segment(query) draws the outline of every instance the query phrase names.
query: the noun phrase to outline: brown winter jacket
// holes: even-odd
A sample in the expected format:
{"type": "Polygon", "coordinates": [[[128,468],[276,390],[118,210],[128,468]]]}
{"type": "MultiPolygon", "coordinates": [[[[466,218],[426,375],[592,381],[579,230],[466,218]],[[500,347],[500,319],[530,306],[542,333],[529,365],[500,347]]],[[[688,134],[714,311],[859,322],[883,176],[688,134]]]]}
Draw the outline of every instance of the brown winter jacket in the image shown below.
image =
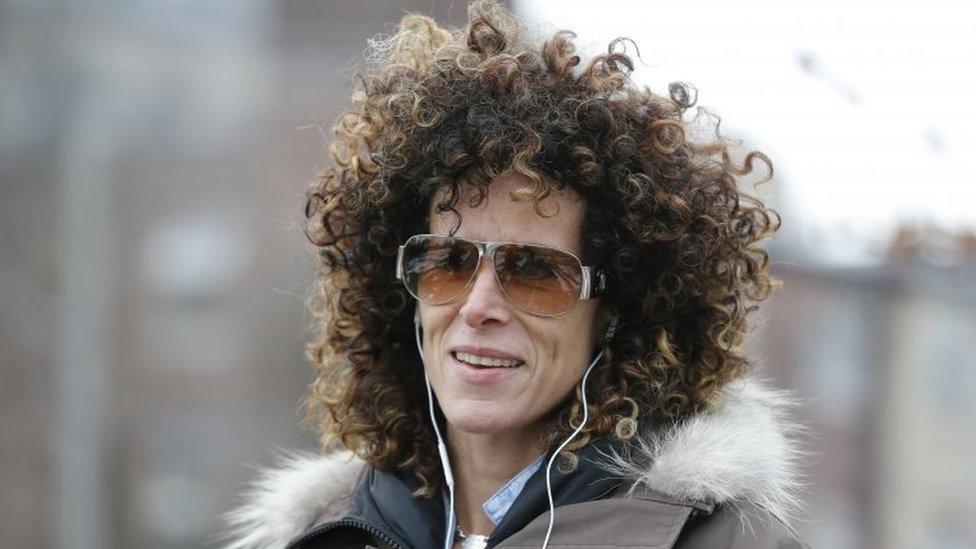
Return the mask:
{"type": "MultiPolygon", "coordinates": [[[[560,504],[558,496],[550,548],[586,549],[633,548],[720,549],[806,548],[789,523],[799,508],[797,463],[801,455],[795,438],[799,428],[789,419],[790,397],[752,378],[734,382],[724,389],[721,406],[663,429],[647,431],[625,456],[615,450],[595,452],[600,460],[580,460],[588,467],[577,475],[592,475],[576,486],[595,485],[597,478],[616,478],[613,490],[596,489],[560,504]]],[[[264,472],[247,495],[246,503],[228,515],[228,549],[394,548],[437,549],[441,534],[409,535],[421,523],[439,523],[438,510],[426,512],[405,495],[380,497],[379,505],[395,506],[372,514],[363,513],[361,498],[373,487],[363,480],[380,475],[349,454],[318,457],[305,455],[288,457],[282,467],[264,472]],[[391,514],[404,516],[402,527],[391,514]],[[417,517],[436,517],[425,521],[417,517]]],[[[502,532],[504,539],[492,539],[488,546],[506,549],[541,547],[549,523],[548,507],[538,512],[538,505],[513,532],[502,532]]]]}

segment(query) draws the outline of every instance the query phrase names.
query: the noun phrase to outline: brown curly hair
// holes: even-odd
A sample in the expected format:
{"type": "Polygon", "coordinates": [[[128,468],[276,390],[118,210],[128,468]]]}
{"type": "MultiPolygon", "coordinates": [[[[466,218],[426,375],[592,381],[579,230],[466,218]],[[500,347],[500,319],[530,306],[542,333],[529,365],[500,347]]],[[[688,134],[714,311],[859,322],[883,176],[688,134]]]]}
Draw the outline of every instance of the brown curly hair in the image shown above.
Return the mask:
{"type": "MultiPolygon", "coordinates": [[[[601,298],[601,307],[620,321],[615,337],[605,344],[603,362],[591,373],[590,420],[569,451],[577,450],[599,435],[632,438],[641,426],[675,420],[709,406],[723,385],[744,374],[749,362],[741,347],[748,330],[747,316],[775,287],[761,241],[779,229],[779,215],[739,187],[757,161],[766,167],[765,181],[772,176],[772,165],[762,152],[748,152],[740,166],[731,159],[734,142],[719,135],[717,117],[707,139],[691,138],[703,116],[685,116],[696,101],[696,90],[683,82],[670,84],[668,98],[637,87],[629,80],[634,65],[617,40],[582,66],[570,31],[560,31],[535,49],[522,41],[520,25],[508,11],[490,1],[471,5],[467,27],[451,32],[424,16],[406,15],[393,36],[372,41],[348,110],[337,119],[329,163],[307,192],[305,233],[314,246],[319,272],[309,298],[315,336],[307,351],[318,372],[307,401],[308,420],[321,431],[323,446],[350,448],[372,466],[417,475],[419,496],[431,496],[440,484],[440,464],[428,418],[421,362],[413,346],[412,299],[394,274],[397,247],[411,235],[427,231],[430,209],[455,212],[462,182],[477,187],[482,200],[493,177],[511,169],[532,181],[527,198],[539,202],[555,190],[570,187],[587,203],[582,235],[584,263],[604,268],[609,289],[601,298]],[[447,188],[443,201],[432,206],[431,199],[439,188],[447,188]]],[[[582,414],[578,386],[547,435],[549,442],[566,437],[582,414]]]]}

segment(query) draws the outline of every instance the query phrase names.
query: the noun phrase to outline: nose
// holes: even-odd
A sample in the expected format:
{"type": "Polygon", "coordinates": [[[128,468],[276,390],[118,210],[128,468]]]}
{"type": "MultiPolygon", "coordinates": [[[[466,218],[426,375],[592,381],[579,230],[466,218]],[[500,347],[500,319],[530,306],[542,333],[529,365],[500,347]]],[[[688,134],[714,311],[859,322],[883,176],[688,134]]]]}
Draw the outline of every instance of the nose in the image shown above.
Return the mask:
{"type": "Polygon", "coordinates": [[[512,312],[496,280],[491,263],[485,259],[480,266],[474,280],[466,295],[462,296],[463,302],[458,314],[466,324],[475,329],[482,329],[495,324],[507,324],[511,318],[512,312]]]}

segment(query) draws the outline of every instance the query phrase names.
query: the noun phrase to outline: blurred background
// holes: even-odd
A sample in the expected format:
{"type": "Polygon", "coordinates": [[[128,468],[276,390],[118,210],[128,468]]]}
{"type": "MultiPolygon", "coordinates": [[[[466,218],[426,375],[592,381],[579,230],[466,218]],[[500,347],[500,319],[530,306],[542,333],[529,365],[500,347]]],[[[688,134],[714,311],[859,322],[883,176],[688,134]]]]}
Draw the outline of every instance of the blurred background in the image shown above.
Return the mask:
{"type": "MultiPolygon", "coordinates": [[[[231,507],[253,464],[273,461],[273,448],[312,449],[315,435],[298,427],[301,398],[312,374],[303,357],[305,316],[302,302],[312,271],[298,223],[305,185],[320,167],[330,125],[345,103],[367,38],[390,31],[403,13],[416,10],[457,26],[465,21],[464,1],[165,0],[0,0],[0,521],[0,546],[14,548],[167,548],[212,546],[217,516],[231,507]]],[[[663,95],[670,81],[688,81],[699,87],[699,103],[723,116],[723,130],[772,156],[778,177],[762,194],[784,215],[784,229],[772,244],[774,269],[785,285],[765,307],[752,347],[764,372],[805,399],[802,418],[818,435],[810,441],[809,511],[800,529],[816,548],[972,548],[976,546],[976,174],[974,163],[976,20],[947,0],[878,8],[831,0],[797,6],[786,2],[541,2],[511,1],[536,37],[560,28],[575,29],[583,53],[601,51],[616,36],[631,36],[641,50],[635,80],[663,95]]]]}

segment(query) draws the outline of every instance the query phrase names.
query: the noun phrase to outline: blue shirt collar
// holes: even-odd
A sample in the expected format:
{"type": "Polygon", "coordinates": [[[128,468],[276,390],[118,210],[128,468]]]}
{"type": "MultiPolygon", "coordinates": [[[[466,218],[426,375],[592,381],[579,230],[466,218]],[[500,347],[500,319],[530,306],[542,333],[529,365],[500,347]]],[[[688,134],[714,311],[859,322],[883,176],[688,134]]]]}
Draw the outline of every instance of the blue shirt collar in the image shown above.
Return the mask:
{"type": "Polygon", "coordinates": [[[545,455],[541,454],[531,463],[513,477],[493,494],[483,505],[483,511],[496,526],[499,523],[523,489],[529,478],[540,468],[545,455]]]}

